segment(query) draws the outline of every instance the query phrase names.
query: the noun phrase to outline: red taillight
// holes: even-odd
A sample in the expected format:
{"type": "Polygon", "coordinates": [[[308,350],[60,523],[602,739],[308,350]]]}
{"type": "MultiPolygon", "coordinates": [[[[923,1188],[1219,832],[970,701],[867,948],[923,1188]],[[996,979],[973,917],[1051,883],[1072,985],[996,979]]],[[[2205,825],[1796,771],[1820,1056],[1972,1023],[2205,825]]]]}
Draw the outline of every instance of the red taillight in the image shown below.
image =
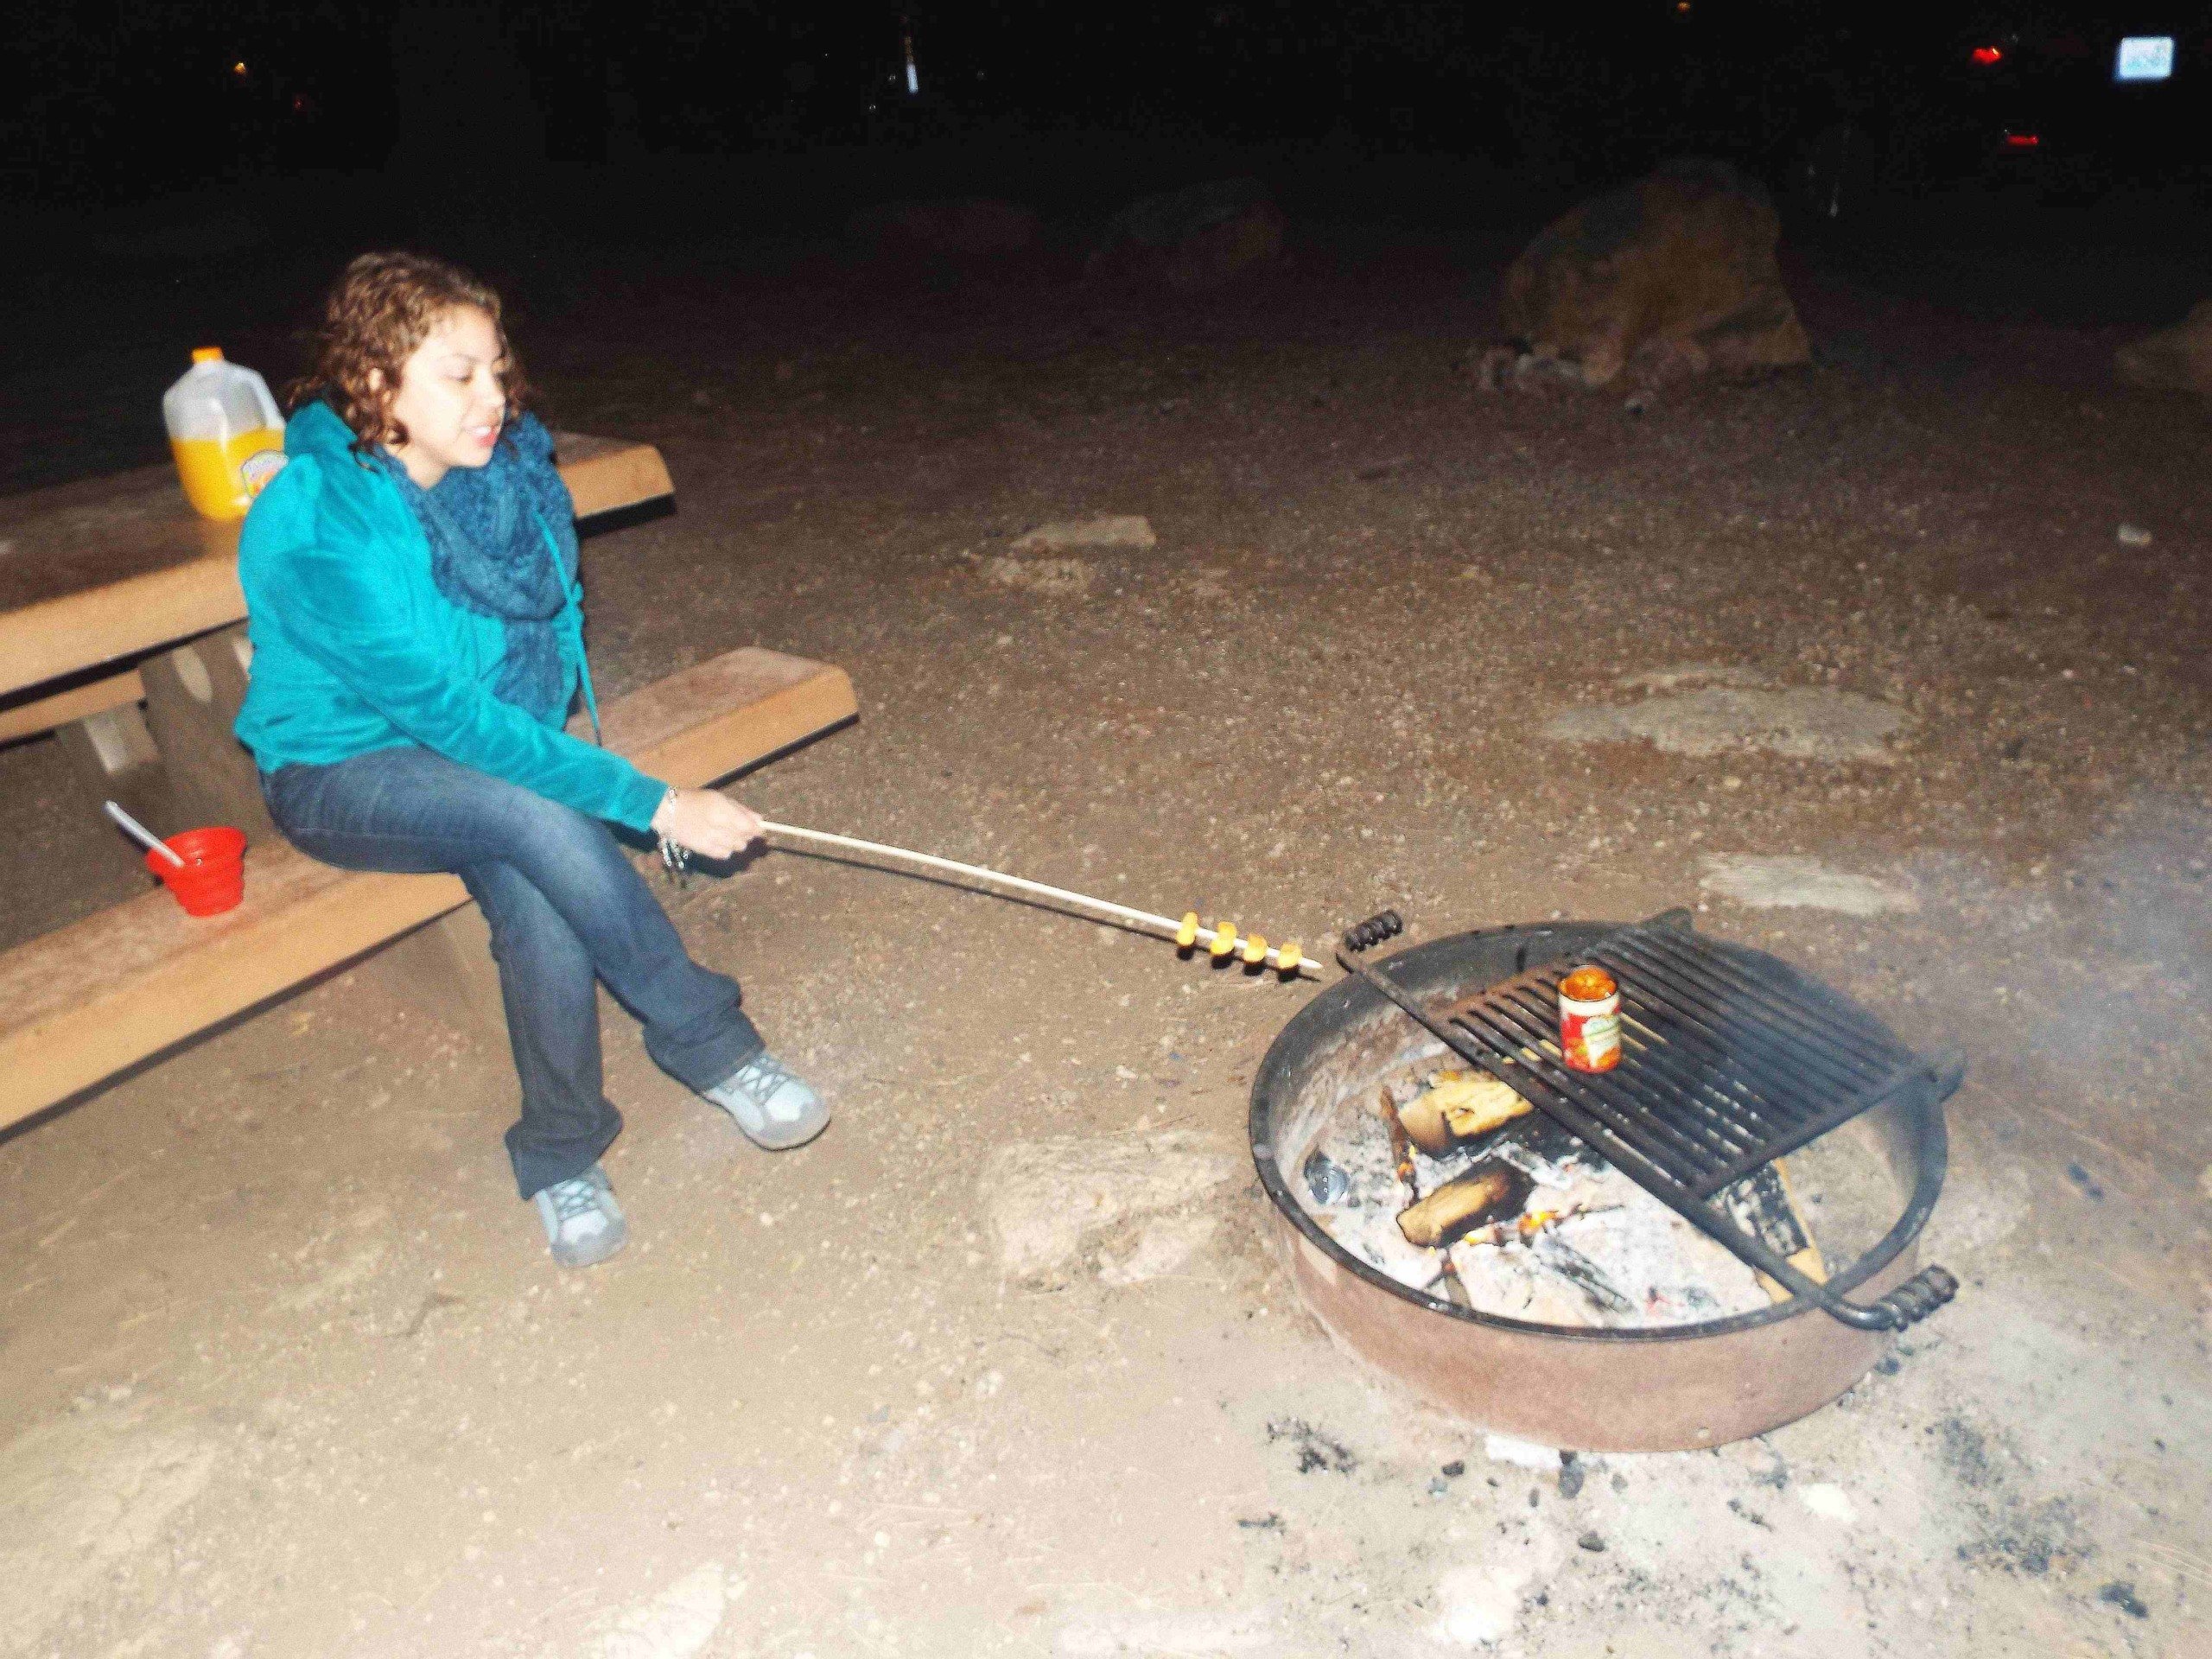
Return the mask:
{"type": "Polygon", "coordinates": [[[1991,45],[1984,45],[1972,48],[1971,59],[1975,64],[1985,67],[1993,66],[2002,60],[2004,54],[2000,48],[1991,45]]]}
{"type": "Polygon", "coordinates": [[[2021,133],[2007,131],[2004,135],[2003,142],[2006,148],[2013,149],[2030,149],[2038,148],[2040,144],[2040,135],[2033,133],[2021,133]]]}

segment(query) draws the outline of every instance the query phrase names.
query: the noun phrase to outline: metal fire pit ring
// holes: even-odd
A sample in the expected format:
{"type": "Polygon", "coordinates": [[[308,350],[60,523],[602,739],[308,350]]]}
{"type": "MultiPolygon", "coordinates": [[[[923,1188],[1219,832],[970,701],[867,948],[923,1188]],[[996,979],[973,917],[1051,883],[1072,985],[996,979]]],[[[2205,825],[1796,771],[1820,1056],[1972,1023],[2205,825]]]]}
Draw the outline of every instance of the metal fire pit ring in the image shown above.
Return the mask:
{"type": "MultiPolygon", "coordinates": [[[[1362,980],[1345,979],[1315,998],[1277,1036],[1254,1079],[1249,1124],[1255,1165],[1274,1208],[1274,1243],[1303,1300],[1336,1343],[1444,1410],[1495,1431],[1564,1449],[1630,1452],[1700,1449],[1760,1433],[1815,1411],[1845,1392],[1883,1356],[1892,1333],[1853,1329],[1796,1299],[1751,1313],[1689,1325],[1586,1330],[1539,1325],[1471,1311],[1401,1284],[1350,1254],[1316,1224],[1295,1195],[1281,1160],[1299,1156],[1313,1125],[1344,1093],[1438,1046],[1362,980]]],[[[1896,1222],[1870,1251],[1830,1274],[1829,1287],[1871,1298],[1891,1291],[1916,1272],[1917,1238],[1942,1191],[1948,1145],[1941,1098],[1932,1088],[1908,1090],[1861,1117],[1904,1200],[1896,1222]]],[[[1621,925],[1578,922],[1486,930],[1450,936],[1392,956],[1389,975],[1416,997],[1442,998],[1498,982],[1529,966],[1579,954],[1621,925]]]]}

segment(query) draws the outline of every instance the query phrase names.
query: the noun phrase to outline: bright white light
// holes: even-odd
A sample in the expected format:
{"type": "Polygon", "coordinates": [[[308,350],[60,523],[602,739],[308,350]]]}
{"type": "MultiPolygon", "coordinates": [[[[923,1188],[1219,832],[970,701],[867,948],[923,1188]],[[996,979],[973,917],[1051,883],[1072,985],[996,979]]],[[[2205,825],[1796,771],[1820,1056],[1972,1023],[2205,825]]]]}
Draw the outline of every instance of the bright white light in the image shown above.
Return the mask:
{"type": "Polygon", "coordinates": [[[2122,38],[2116,54],[2114,75],[2118,81],[2158,81],[2171,79],[2173,72],[2176,49],[2175,38],[2171,36],[2139,36],[2122,38]]]}
{"type": "Polygon", "coordinates": [[[910,60],[906,67],[906,88],[911,95],[918,95],[918,73],[915,64],[910,60]]]}

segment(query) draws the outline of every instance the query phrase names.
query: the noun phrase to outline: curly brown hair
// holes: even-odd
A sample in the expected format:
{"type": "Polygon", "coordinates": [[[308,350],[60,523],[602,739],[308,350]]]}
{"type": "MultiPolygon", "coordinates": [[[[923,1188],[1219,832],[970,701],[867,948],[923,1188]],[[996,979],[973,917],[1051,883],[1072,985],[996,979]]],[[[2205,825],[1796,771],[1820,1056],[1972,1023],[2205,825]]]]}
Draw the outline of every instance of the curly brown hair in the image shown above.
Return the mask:
{"type": "Polygon", "coordinates": [[[318,396],[329,403],[357,436],[353,448],[362,454],[377,443],[393,448],[408,442],[406,429],[390,413],[404,365],[446,313],[459,306],[476,307],[490,316],[505,359],[501,378],[510,418],[522,408],[527,391],[520,364],[505,332],[499,294],[471,272],[435,257],[398,251],[362,253],[349,263],[328,291],[313,340],[311,370],[288,390],[295,408],[318,396]]]}

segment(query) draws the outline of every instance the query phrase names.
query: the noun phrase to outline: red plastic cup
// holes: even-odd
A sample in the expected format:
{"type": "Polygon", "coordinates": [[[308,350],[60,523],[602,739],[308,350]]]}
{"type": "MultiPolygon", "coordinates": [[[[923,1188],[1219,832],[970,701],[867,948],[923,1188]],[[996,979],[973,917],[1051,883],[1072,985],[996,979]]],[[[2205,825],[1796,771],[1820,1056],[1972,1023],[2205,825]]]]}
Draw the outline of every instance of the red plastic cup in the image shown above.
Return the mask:
{"type": "Polygon", "coordinates": [[[185,861],[181,867],[157,851],[149,850],[144,860],[149,871],[165,883],[188,915],[201,917],[217,914],[239,905],[243,896],[243,855],[248,838],[236,827],[217,826],[188,830],[166,837],[166,844],[185,861]]]}

